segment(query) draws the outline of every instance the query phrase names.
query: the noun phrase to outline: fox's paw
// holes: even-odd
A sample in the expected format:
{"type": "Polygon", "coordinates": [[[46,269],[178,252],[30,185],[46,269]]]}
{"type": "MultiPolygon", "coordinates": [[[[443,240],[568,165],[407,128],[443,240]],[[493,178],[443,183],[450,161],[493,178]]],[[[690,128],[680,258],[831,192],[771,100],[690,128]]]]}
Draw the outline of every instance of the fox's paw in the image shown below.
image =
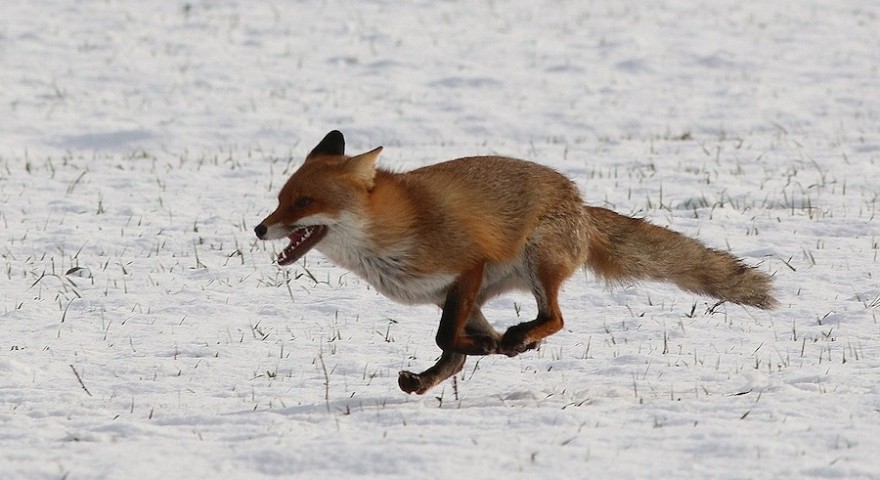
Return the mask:
{"type": "Polygon", "coordinates": [[[517,328],[517,326],[511,326],[504,334],[498,346],[497,353],[503,354],[512,357],[524,352],[538,348],[541,342],[540,340],[531,340],[527,335],[529,329],[521,328],[517,328]]]}
{"type": "Polygon", "coordinates": [[[423,385],[422,379],[419,374],[407,371],[400,371],[399,374],[398,383],[401,390],[409,394],[415,393],[421,395],[431,388],[431,386],[423,385]]]}

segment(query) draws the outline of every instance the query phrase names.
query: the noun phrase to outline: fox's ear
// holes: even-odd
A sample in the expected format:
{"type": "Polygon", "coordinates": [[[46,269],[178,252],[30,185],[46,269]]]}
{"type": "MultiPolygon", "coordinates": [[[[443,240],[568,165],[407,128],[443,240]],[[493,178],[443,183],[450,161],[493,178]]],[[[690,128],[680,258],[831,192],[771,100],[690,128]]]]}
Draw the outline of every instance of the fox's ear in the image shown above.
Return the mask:
{"type": "Polygon", "coordinates": [[[345,143],[343,134],[337,130],[330,131],[309,154],[307,158],[319,155],[328,155],[339,156],[344,155],[345,143]]]}
{"type": "Polygon", "coordinates": [[[353,174],[356,178],[365,182],[372,188],[374,178],[376,171],[376,163],[383,148],[380,146],[368,152],[352,157],[346,161],[346,166],[349,172],[353,174]]]}

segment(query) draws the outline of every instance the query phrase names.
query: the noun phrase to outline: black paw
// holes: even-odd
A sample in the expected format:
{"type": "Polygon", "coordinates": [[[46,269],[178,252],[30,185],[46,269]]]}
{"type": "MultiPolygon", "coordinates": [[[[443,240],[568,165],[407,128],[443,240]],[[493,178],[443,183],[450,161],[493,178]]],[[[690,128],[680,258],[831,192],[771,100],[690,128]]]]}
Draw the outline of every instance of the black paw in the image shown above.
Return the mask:
{"type": "Polygon", "coordinates": [[[409,394],[415,393],[420,395],[425,393],[430,388],[423,385],[420,375],[409,371],[400,371],[399,374],[398,383],[401,390],[409,394]]]}
{"type": "Polygon", "coordinates": [[[527,335],[528,329],[518,328],[514,326],[508,329],[504,334],[497,349],[497,353],[500,353],[512,357],[524,352],[535,349],[541,344],[540,340],[531,340],[527,335]]]}

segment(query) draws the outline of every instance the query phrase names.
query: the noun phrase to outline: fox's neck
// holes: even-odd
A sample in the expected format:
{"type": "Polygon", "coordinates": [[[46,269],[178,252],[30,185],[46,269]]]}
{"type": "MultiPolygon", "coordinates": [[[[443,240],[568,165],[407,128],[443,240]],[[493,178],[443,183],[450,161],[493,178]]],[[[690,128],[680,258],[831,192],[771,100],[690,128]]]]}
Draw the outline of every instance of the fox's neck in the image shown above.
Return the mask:
{"type": "Polygon", "coordinates": [[[392,173],[382,172],[377,175],[374,186],[361,212],[345,212],[339,218],[338,224],[330,227],[326,237],[315,247],[334,263],[353,272],[371,284],[381,293],[399,302],[414,304],[439,304],[443,300],[446,289],[453,279],[453,275],[433,275],[425,278],[416,264],[417,233],[418,229],[414,228],[416,212],[407,188],[392,173]]]}
{"type": "Polygon", "coordinates": [[[331,226],[325,239],[317,245],[318,249],[336,263],[356,271],[358,264],[368,257],[399,256],[407,254],[412,242],[413,225],[417,217],[409,194],[406,188],[395,174],[385,171],[377,170],[373,188],[369,192],[357,211],[341,212],[336,224],[331,226]]]}

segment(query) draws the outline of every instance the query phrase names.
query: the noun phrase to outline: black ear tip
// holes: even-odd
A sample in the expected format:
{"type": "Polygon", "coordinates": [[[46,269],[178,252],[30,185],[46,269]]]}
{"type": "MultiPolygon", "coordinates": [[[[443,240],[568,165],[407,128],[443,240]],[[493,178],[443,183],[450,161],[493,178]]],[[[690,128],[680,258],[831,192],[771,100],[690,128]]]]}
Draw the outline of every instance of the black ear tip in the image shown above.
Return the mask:
{"type": "Polygon", "coordinates": [[[318,154],[325,155],[344,155],[345,142],[343,134],[337,130],[331,130],[313,150],[309,156],[318,154]]]}

